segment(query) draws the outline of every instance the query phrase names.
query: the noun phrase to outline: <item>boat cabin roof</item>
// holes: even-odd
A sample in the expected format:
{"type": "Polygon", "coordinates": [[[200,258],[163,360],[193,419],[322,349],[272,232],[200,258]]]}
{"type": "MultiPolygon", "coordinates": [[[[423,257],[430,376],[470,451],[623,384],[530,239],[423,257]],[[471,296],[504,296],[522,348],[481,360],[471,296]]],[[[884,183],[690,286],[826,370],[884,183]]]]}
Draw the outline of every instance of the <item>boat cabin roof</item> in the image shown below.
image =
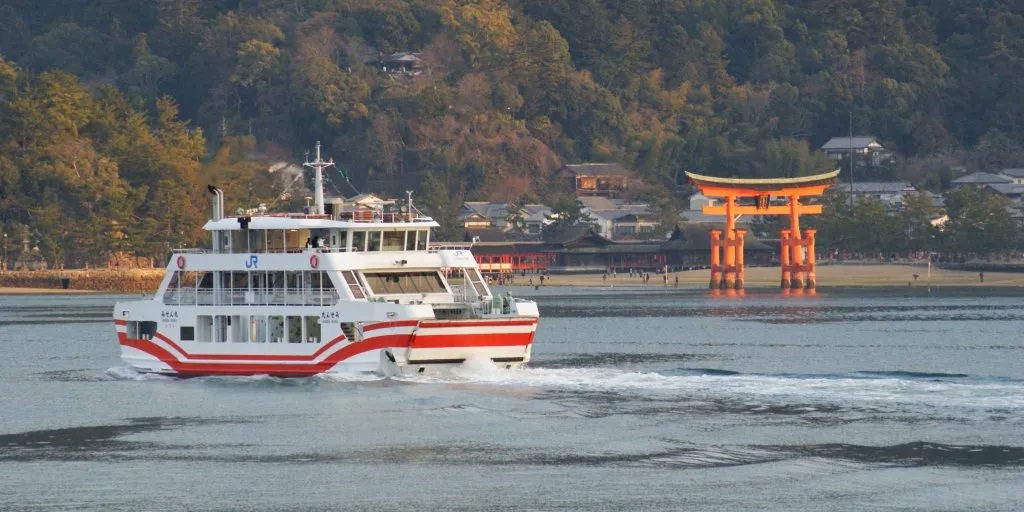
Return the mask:
{"type": "Polygon", "coordinates": [[[380,229],[420,229],[438,227],[438,223],[429,217],[422,216],[414,217],[398,214],[376,212],[361,219],[357,217],[336,219],[326,215],[289,214],[275,215],[234,216],[221,219],[208,221],[202,229],[209,231],[230,231],[246,229],[253,230],[306,229],[363,229],[367,230],[380,229]]]}

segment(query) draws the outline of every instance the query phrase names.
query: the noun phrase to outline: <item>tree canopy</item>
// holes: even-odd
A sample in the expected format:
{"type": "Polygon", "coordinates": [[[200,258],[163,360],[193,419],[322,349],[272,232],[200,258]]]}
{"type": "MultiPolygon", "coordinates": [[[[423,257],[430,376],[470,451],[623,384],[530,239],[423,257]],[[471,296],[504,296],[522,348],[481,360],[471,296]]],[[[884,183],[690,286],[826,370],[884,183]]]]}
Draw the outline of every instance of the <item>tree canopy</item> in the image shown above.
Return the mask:
{"type": "MultiPolygon", "coordinates": [[[[799,176],[828,170],[833,164],[814,149],[850,130],[875,136],[902,158],[871,176],[910,179],[933,190],[947,184],[954,168],[977,170],[1024,165],[1024,107],[1017,95],[1024,81],[1024,19],[1015,0],[992,0],[982,9],[969,3],[940,1],[674,0],[444,0],[260,1],[132,0],[73,2],[10,0],[0,9],[0,222],[12,234],[26,226],[51,259],[76,264],[103,259],[102,233],[114,231],[120,248],[155,255],[166,248],[197,241],[204,181],[218,181],[241,206],[289,199],[262,172],[269,160],[295,161],[318,139],[357,185],[386,193],[415,188],[444,225],[465,199],[508,201],[525,197],[554,204],[565,197],[553,175],[563,162],[618,162],[636,171],[648,185],[675,192],[683,169],[736,177],[799,176]],[[396,51],[415,51],[426,65],[423,74],[385,72],[380,59],[396,51]]],[[[674,201],[659,199],[667,213],[674,201]]]]}

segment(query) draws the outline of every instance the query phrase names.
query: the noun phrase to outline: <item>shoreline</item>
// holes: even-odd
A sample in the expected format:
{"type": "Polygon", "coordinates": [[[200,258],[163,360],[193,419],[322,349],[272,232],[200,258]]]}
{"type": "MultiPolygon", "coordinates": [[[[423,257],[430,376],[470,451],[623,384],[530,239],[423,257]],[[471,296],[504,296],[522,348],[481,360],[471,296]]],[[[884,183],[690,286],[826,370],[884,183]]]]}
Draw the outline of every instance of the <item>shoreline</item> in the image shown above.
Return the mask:
{"type": "MultiPolygon", "coordinates": [[[[937,269],[933,267],[929,276],[927,269],[917,264],[843,264],[819,266],[816,270],[817,288],[896,288],[919,287],[972,287],[977,288],[1000,287],[1024,287],[1024,273],[985,271],[983,281],[977,271],[937,269]]],[[[669,272],[667,286],[660,274],[652,274],[649,282],[645,285],[641,279],[620,274],[615,277],[600,274],[552,275],[545,279],[545,286],[557,286],[606,287],[612,285],[646,288],[675,288],[675,277],[679,276],[679,288],[693,288],[708,289],[710,278],[710,269],[669,272]]],[[[780,289],[781,271],[778,267],[748,267],[745,271],[744,289],[780,289]]],[[[511,286],[529,286],[530,274],[525,277],[517,276],[511,286]]],[[[538,276],[533,276],[535,286],[539,282],[538,276]]]]}
{"type": "MultiPolygon", "coordinates": [[[[983,281],[978,272],[963,270],[932,269],[929,277],[926,269],[917,264],[844,264],[819,266],[816,270],[818,288],[887,288],[927,287],[942,288],[993,288],[1024,287],[1024,273],[985,271],[983,281]]],[[[594,274],[555,274],[545,278],[544,287],[594,287],[627,286],[642,289],[676,289],[675,278],[679,278],[678,288],[707,290],[710,279],[710,270],[669,272],[667,285],[660,274],[652,274],[646,286],[641,279],[623,274],[612,275],[594,274]]],[[[139,289],[140,285],[146,287],[141,280],[136,279],[131,283],[133,289],[105,289],[45,287],[18,286],[0,286],[0,295],[128,293],[152,293],[156,289],[147,290],[139,289]]],[[[745,290],[780,289],[781,272],[778,267],[748,267],[745,272],[745,290]]],[[[92,282],[107,284],[125,284],[116,277],[126,277],[123,272],[115,271],[105,276],[103,271],[64,271],[62,274],[72,276],[72,285],[84,283],[75,277],[75,272],[89,272],[92,277],[105,277],[92,282]]],[[[516,276],[513,282],[505,285],[526,287],[539,285],[539,276],[527,273],[526,277],[516,276]]],[[[142,271],[162,278],[163,270],[155,271],[142,271]]]]}

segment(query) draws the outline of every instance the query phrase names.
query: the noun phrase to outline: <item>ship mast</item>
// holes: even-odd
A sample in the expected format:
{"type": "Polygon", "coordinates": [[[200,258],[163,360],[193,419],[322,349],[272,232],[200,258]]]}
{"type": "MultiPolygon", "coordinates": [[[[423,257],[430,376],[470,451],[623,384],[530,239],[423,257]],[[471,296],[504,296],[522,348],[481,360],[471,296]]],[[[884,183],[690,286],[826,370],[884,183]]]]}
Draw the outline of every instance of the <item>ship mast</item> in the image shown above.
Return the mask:
{"type": "Polygon", "coordinates": [[[314,202],[315,212],[310,212],[322,216],[325,212],[324,206],[323,183],[323,169],[334,166],[333,158],[329,161],[323,161],[321,157],[321,145],[319,140],[316,144],[316,159],[311,162],[307,160],[303,165],[311,168],[315,170],[314,181],[314,202]]]}

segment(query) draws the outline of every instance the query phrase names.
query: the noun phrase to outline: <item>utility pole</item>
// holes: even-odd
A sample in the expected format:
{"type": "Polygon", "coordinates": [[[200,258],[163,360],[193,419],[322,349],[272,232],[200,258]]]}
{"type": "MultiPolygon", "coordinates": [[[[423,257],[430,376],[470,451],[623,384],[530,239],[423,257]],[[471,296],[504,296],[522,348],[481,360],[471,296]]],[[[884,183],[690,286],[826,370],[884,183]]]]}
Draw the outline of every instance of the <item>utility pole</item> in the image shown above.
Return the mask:
{"type": "Polygon", "coordinates": [[[849,115],[849,137],[848,142],[850,173],[850,206],[852,209],[854,202],[854,152],[852,143],[853,135],[853,113],[851,108],[849,115]]]}

